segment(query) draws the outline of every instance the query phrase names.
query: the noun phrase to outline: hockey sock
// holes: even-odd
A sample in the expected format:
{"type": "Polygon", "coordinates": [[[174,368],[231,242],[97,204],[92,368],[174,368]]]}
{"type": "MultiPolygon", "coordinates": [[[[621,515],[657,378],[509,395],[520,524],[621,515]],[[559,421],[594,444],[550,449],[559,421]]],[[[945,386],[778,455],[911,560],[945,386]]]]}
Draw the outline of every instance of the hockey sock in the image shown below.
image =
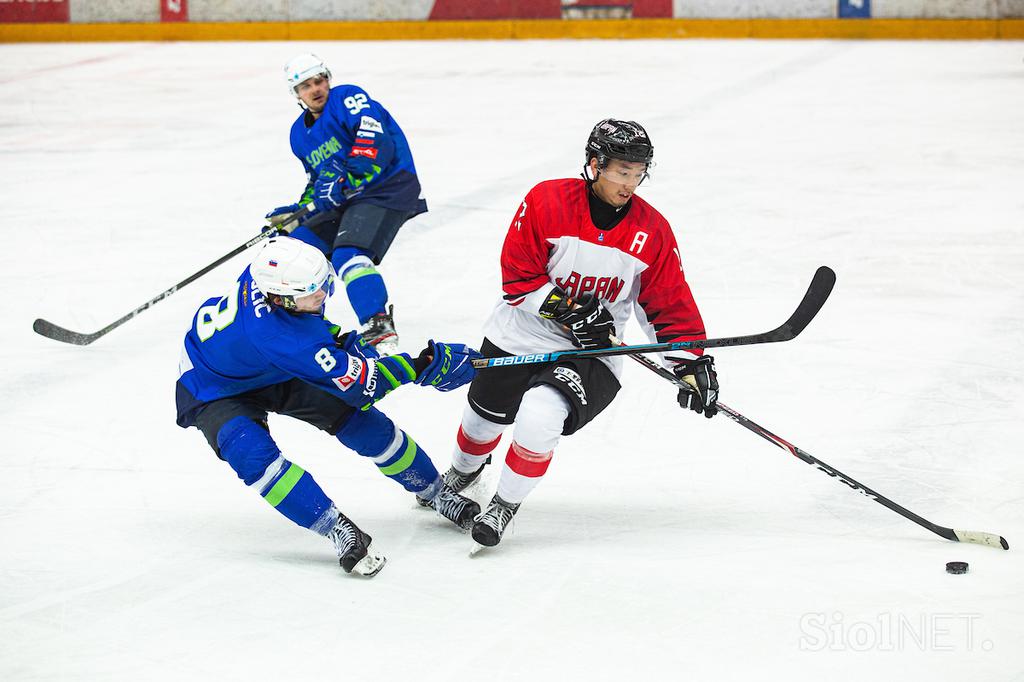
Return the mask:
{"type": "Polygon", "coordinates": [[[383,278],[376,269],[371,259],[363,251],[347,247],[335,249],[331,261],[344,285],[352,307],[361,325],[365,324],[373,315],[385,312],[388,295],[383,278]]]}
{"type": "Polygon", "coordinates": [[[508,451],[499,481],[497,493],[504,500],[510,503],[520,503],[539,482],[546,471],[570,411],[569,403],[557,390],[547,384],[538,384],[529,389],[524,395],[516,419],[512,445],[508,451]]]}
{"type": "Polygon", "coordinates": [[[382,474],[397,482],[410,492],[426,494],[429,487],[439,480],[439,473],[427,455],[414,440],[394,425],[388,417],[374,407],[366,411],[355,412],[337,434],[337,438],[347,447],[372,460],[382,474]]]}
{"type": "Polygon", "coordinates": [[[334,524],[338,513],[333,504],[312,477],[299,466],[285,459],[265,427],[247,417],[237,416],[226,423],[217,434],[218,453],[228,463],[244,483],[255,490],[284,516],[299,525],[325,536],[334,524]]]}
{"type": "Polygon", "coordinates": [[[460,425],[457,435],[455,448],[453,453],[452,466],[461,473],[468,474],[475,472],[485,463],[486,457],[492,453],[499,443],[501,438],[500,434],[489,442],[478,442],[468,437],[465,432],[464,427],[460,425]]]}
{"type": "Polygon", "coordinates": [[[299,525],[326,536],[337,520],[338,512],[333,503],[326,495],[310,474],[297,465],[280,456],[262,477],[251,485],[270,505],[287,518],[299,525]]]}
{"type": "Polygon", "coordinates": [[[538,453],[525,449],[513,440],[506,455],[505,463],[500,476],[496,494],[503,500],[511,504],[520,504],[540,481],[550,465],[553,452],[538,453]]]}
{"type": "Polygon", "coordinates": [[[457,435],[452,458],[452,465],[456,471],[465,474],[470,474],[478,470],[497,446],[506,425],[493,422],[482,417],[470,405],[467,403],[457,435]]]}

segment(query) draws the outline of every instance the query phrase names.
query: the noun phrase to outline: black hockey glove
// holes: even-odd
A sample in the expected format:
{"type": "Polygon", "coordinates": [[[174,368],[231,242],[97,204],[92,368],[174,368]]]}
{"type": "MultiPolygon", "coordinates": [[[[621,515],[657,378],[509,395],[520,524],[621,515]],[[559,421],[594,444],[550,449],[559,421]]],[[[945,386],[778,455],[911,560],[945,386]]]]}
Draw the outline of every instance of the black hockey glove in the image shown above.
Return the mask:
{"type": "Polygon", "coordinates": [[[712,356],[705,355],[697,359],[682,361],[673,368],[673,373],[679,378],[691,386],[692,390],[680,389],[678,395],[678,401],[681,407],[692,410],[709,418],[713,417],[718,411],[717,405],[719,386],[712,356]]]}
{"type": "Polygon", "coordinates": [[[599,299],[592,295],[586,294],[576,299],[569,298],[564,292],[556,288],[540,308],[540,315],[566,326],[571,334],[574,345],[585,350],[607,348],[611,347],[610,334],[615,333],[614,321],[610,312],[601,304],[599,299]]]}

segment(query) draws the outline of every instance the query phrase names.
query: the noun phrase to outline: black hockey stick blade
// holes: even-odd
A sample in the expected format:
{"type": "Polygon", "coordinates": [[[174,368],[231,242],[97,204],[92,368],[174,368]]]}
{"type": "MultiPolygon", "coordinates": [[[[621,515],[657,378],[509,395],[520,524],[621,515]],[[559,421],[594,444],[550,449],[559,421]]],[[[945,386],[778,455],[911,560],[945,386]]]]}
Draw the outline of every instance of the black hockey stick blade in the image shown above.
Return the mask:
{"type": "Polygon", "coordinates": [[[88,345],[104,334],[104,332],[98,332],[90,334],[83,334],[69,330],[54,324],[44,319],[39,318],[34,321],[33,326],[33,331],[45,337],[65,343],[82,346],[88,345]]]}
{"type": "Polygon", "coordinates": [[[802,301],[794,312],[781,329],[791,338],[800,334],[821,309],[833,290],[836,280],[836,273],[829,266],[820,266],[816,271],[802,301]]]}
{"type": "Polygon", "coordinates": [[[781,325],[772,331],[759,334],[712,340],[702,347],[706,348],[789,341],[799,335],[815,317],[829,297],[836,282],[836,273],[827,266],[820,266],[816,271],[803,298],[791,316],[781,325]]]}

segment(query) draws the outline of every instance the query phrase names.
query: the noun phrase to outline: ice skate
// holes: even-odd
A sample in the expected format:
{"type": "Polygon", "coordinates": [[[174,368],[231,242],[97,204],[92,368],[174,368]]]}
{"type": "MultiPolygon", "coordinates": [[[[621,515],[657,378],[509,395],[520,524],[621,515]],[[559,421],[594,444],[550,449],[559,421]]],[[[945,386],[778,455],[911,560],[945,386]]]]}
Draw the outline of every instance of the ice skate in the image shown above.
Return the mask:
{"type": "Polygon", "coordinates": [[[439,514],[464,530],[469,530],[474,522],[474,518],[480,514],[480,507],[476,502],[457,493],[445,484],[433,498],[428,500],[416,495],[417,503],[425,507],[430,507],[439,513],[439,514]]]}
{"type": "Polygon", "coordinates": [[[372,316],[363,327],[361,331],[361,338],[369,345],[373,346],[381,356],[391,355],[398,352],[398,336],[395,328],[393,316],[393,304],[386,311],[372,316]]]}
{"type": "Polygon", "coordinates": [[[491,462],[491,458],[489,454],[483,463],[476,471],[469,473],[463,473],[459,471],[452,466],[444,473],[443,478],[445,486],[455,492],[460,493],[470,486],[481,474],[485,466],[491,462]]]}
{"type": "Polygon", "coordinates": [[[386,562],[386,557],[374,549],[371,536],[361,530],[349,519],[343,514],[339,513],[338,519],[335,525],[328,534],[328,538],[334,542],[338,555],[340,565],[346,573],[355,573],[368,577],[376,575],[384,566],[386,562]]]}
{"type": "Polygon", "coordinates": [[[434,499],[432,506],[440,515],[446,518],[464,530],[469,530],[473,526],[475,517],[481,513],[480,506],[474,501],[459,494],[446,486],[438,494],[434,499]]]}
{"type": "Polygon", "coordinates": [[[484,548],[496,546],[500,541],[505,530],[512,520],[520,505],[506,502],[496,494],[492,499],[486,510],[475,519],[471,529],[473,539],[476,544],[471,551],[472,556],[484,548]]]}

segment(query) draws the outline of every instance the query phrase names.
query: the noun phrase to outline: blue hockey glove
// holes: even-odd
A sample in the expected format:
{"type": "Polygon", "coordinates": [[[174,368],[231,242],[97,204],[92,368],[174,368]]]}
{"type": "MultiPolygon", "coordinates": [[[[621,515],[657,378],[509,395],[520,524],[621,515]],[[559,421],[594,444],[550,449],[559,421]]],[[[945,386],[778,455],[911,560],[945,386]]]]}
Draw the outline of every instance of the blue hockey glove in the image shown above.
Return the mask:
{"type": "Polygon", "coordinates": [[[463,344],[449,344],[430,340],[415,362],[417,373],[416,383],[423,385],[430,385],[442,392],[453,390],[469,382],[474,378],[476,371],[472,365],[471,360],[482,356],[478,351],[463,344]]]}
{"type": "Polygon", "coordinates": [[[371,159],[363,156],[351,156],[345,158],[341,164],[346,174],[346,178],[351,194],[360,191],[381,173],[382,168],[374,163],[371,159]]]}
{"type": "MultiPolygon", "coordinates": [[[[709,418],[713,417],[718,411],[717,405],[719,386],[713,358],[707,354],[694,360],[681,360],[672,370],[675,375],[691,386],[692,390],[680,389],[678,395],[678,402],[681,407],[692,410],[709,418]]],[[[676,358],[668,358],[672,360],[680,360],[676,358]]]]}
{"type": "Polygon", "coordinates": [[[341,206],[347,199],[345,191],[347,185],[344,170],[336,160],[332,159],[324,163],[320,170],[313,189],[312,202],[319,213],[333,210],[341,206]]]}
{"type": "Polygon", "coordinates": [[[363,358],[364,360],[381,358],[379,354],[374,347],[363,340],[360,333],[355,330],[347,331],[343,331],[339,325],[331,325],[328,327],[338,346],[348,354],[363,358]]]}

